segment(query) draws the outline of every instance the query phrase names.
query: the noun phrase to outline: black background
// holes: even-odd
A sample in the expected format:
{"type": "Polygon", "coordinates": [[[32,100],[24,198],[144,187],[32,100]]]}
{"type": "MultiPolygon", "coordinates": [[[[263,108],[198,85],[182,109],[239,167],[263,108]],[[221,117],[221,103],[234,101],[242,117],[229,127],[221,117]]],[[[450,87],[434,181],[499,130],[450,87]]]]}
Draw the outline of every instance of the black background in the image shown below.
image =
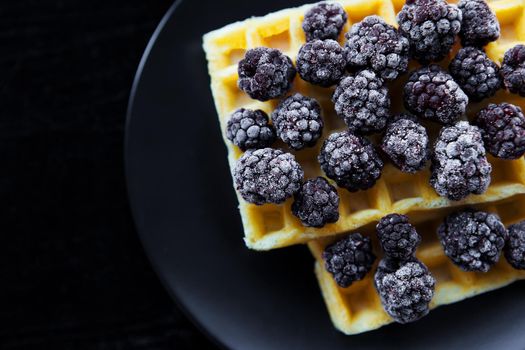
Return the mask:
{"type": "Polygon", "coordinates": [[[149,265],[134,228],[128,205],[123,168],[123,145],[125,114],[133,78],[141,56],[151,34],[173,1],[167,0],[134,0],[58,1],[24,0],[0,2],[0,153],[2,157],[0,168],[1,211],[0,252],[0,348],[5,349],[121,349],[214,348],[188,321],[169,298],[149,265]]]}

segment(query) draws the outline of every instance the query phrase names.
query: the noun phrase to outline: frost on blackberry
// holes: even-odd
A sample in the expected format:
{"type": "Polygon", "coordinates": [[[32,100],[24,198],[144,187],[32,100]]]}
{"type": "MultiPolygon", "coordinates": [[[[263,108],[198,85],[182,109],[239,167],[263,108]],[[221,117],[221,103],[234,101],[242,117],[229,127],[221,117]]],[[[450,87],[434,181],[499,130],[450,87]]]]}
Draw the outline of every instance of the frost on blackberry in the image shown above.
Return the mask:
{"type": "Polygon", "coordinates": [[[326,179],[322,177],[319,177],[309,180],[304,183],[294,197],[294,201],[292,205],[292,213],[299,218],[304,226],[315,227],[322,227],[326,224],[336,222],[339,218],[339,196],[334,186],[330,185],[326,179]]]}
{"type": "Polygon", "coordinates": [[[283,100],[272,114],[272,121],[277,131],[277,135],[287,144],[292,148],[297,150],[314,145],[322,133],[324,124],[321,115],[321,109],[319,104],[315,99],[303,96],[299,92],[283,100]]]}
{"type": "Polygon", "coordinates": [[[504,55],[501,71],[504,81],[505,87],[511,92],[519,95],[525,98],[525,45],[519,44],[508,50],[504,55]]]}
{"type": "Polygon", "coordinates": [[[354,233],[326,247],[322,255],[325,263],[325,267],[328,272],[332,274],[337,284],[341,287],[345,288],[349,286],[354,282],[363,279],[371,269],[376,257],[373,253],[371,241],[368,237],[364,237],[358,233],[354,233]]]}
{"type": "Polygon", "coordinates": [[[449,71],[455,80],[472,101],[478,101],[493,96],[501,87],[501,78],[499,72],[499,68],[494,62],[490,60],[484,52],[473,47],[465,47],[460,50],[451,62],[449,66],[449,71]]]}
{"type": "Polygon", "coordinates": [[[520,222],[509,226],[508,231],[509,236],[504,249],[504,252],[506,259],[509,263],[512,266],[516,269],[525,270],[525,220],[520,222]]]}
{"type": "Polygon", "coordinates": [[[254,148],[262,148],[270,146],[275,140],[275,131],[272,125],[270,125],[267,114],[261,110],[252,110],[241,108],[233,113],[227,123],[226,132],[227,138],[242,150],[254,148]]]}
{"type": "Polygon", "coordinates": [[[477,127],[469,125],[467,121],[461,121],[452,126],[442,128],[436,141],[432,158],[431,174],[430,183],[439,195],[455,201],[461,200],[470,194],[481,194],[485,192],[490,184],[492,168],[486,157],[486,154],[482,139],[481,133],[477,127]]]}
{"type": "Polygon", "coordinates": [[[319,155],[318,159],[322,169],[328,177],[334,180],[338,186],[345,188],[352,192],[360,190],[365,190],[372,187],[381,175],[384,164],[371,143],[363,137],[355,135],[347,131],[331,134],[324,142],[319,155]]]}
{"type": "Polygon", "coordinates": [[[247,51],[245,57],[238,63],[238,87],[252,98],[262,101],[273,99],[280,97],[290,90],[296,71],[290,58],[282,53],[278,50],[264,47],[258,47],[247,51]]]}
{"type": "Polygon", "coordinates": [[[388,94],[388,89],[383,80],[377,74],[370,70],[362,70],[356,74],[345,77],[338,85],[333,95],[332,99],[335,105],[335,110],[339,117],[343,119],[352,132],[367,134],[380,131],[384,129],[390,117],[390,98],[388,94]]]}
{"type": "Polygon", "coordinates": [[[438,229],[438,235],[445,253],[452,261],[452,262],[465,271],[472,271],[487,272],[498,260],[508,235],[507,231],[497,215],[481,211],[467,210],[450,214],[445,219],[438,229]]]}
{"type": "Polygon", "coordinates": [[[444,124],[451,124],[460,118],[465,112],[468,102],[468,97],[450,75],[440,67],[433,64],[416,70],[411,73],[409,79],[404,88],[404,99],[405,107],[411,112],[422,118],[429,119],[444,124]]]}
{"type": "Polygon", "coordinates": [[[375,71],[382,78],[386,80],[394,80],[401,74],[405,73],[408,69],[409,49],[409,42],[405,37],[400,35],[398,31],[392,26],[388,24],[379,16],[374,15],[366,17],[360,22],[353,25],[350,30],[345,36],[347,40],[344,49],[346,58],[349,68],[369,68],[375,71]]]}
{"type": "Polygon", "coordinates": [[[329,39],[323,41],[317,39],[306,43],[300,47],[296,62],[298,72],[302,79],[312,84],[327,87],[334,85],[341,79],[345,71],[346,62],[343,54],[343,50],[337,41],[329,39]]]}
{"type": "Polygon", "coordinates": [[[455,5],[451,5],[442,0],[408,0],[396,17],[399,25],[399,32],[409,40],[411,57],[423,63],[427,63],[433,61],[438,61],[445,57],[450,51],[455,41],[455,37],[459,32],[461,27],[462,15],[460,10],[455,5]]]}
{"type": "Polygon", "coordinates": [[[488,152],[496,157],[506,159],[517,159],[521,157],[525,154],[525,117],[520,107],[507,103],[490,104],[479,112],[477,116],[476,123],[482,131],[483,139],[488,152]]]}
{"type": "Polygon", "coordinates": [[[374,282],[384,309],[397,323],[407,323],[415,321],[423,317],[429,313],[429,304],[434,296],[435,284],[435,280],[425,265],[421,262],[415,259],[404,262],[395,259],[385,258],[380,261],[379,265],[374,277],[374,282]]]}
{"type": "Polygon", "coordinates": [[[463,46],[469,46],[482,47],[489,43],[498,39],[500,34],[500,26],[495,14],[484,0],[461,0],[457,6],[461,10],[463,18],[459,35],[463,46]]]}
{"type": "Polygon", "coordinates": [[[421,238],[414,227],[410,223],[407,216],[398,214],[389,214],[381,219],[377,225],[376,229],[380,244],[383,250],[388,257],[405,261],[414,257],[417,247],[421,240],[421,238]]]}
{"type": "Polygon", "coordinates": [[[306,40],[309,41],[317,39],[323,40],[328,39],[338,40],[337,39],[343,27],[347,20],[347,14],[341,5],[337,3],[319,3],[311,7],[306,13],[302,25],[302,27],[306,35],[306,40]]]}
{"type": "Polygon", "coordinates": [[[301,185],[304,173],[300,165],[296,161],[293,155],[276,149],[268,148],[254,150],[249,150],[238,160],[233,171],[236,188],[244,199],[248,202],[260,205],[266,203],[281,203],[298,191],[301,185]]]}
{"type": "Polygon", "coordinates": [[[394,121],[388,125],[380,147],[383,151],[397,168],[404,172],[414,173],[424,168],[430,156],[429,138],[426,130],[422,125],[418,123],[416,119],[408,115],[403,114],[393,117],[394,121]]]}

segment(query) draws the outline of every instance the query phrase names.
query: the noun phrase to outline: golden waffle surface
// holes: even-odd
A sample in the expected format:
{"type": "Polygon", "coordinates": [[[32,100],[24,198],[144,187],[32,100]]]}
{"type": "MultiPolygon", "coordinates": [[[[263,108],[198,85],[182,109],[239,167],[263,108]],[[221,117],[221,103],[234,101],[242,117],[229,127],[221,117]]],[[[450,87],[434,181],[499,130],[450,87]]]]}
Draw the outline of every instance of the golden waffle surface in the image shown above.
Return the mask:
{"type": "MultiPolygon", "coordinates": [[[[427,265],[436,279],[436,292],[431,304],[432,308],[457,301],[504,286],[516,280],[525,278],[525,271],[513,270],[503,257],[488,273],[463,272],[446,257],[436,235],[436,229],[446,215],[460,207],[469,206],[499,214],[506,226],[525,219],[525,160],[506,161],[489,158],[493,166],[492,183],[487,193],[477,196],[473,195],[460,202],[453,202],[437,196],[428,183],[430,173],[427,169],[415,175],[401,173],[388,163],[385,167],[382,177],[371,190],[353,193],[338,188],[341,199],[339,221],[319,229],[306,228],[290,213],[291,199],[282,205],[269,204],[258,206],[247,203],[239,196],[239,206],[245,231],[245,242],[249,248],[265,250],[306,242],[316,260],[315,271],[333,323],[338,329],[347,334],[354,334],[378,328],[393,321],[383,310],[373,284],[373,272],[347,288],[340,288],[324,268],[321,256],[324,247],[351,230],[358,231],[372,238],[375,252],[380,252],[374,230],[377,220],[386,214],[394,212],[408,214],[423,239],[416,256],[427,265]]],[[[247,49],[259,46],[278,48],[293,59],[305,40],[301,25],[304,14],[310,5],[284,10],[266,16],[235,23],[204,36],[204,47],[208,59],[212,90],[223,135],[227,119],[232,111],[240,107],[265,110],[268,114],[275,108],[277,101],[261,102],[253,100],[237,88],[237,64],[247,49]]],[[[488,3],[496,13],[502,28],[501,39],[485,47],[489,57],[500,63],[506,50],[519,43],[525,43],[525,0],[500,0],[488,3]]],[[[344,125],[335,114],[330,99],[333,89],[324,89],[307,84],[297,77],[292,91],[316,98],[321,103],[326,124],[323,136],[314,148],[294,153],[304,169],[306,177],[323,176],[316,159],[323,139],[336,130],[344,129],[344,125]]],[[[349,20],[342,33],[347,32],[352,23],[360,22],[366,16],[375,14],[383,17],[388,23],[396,25],[395,15],[404,4],[404,0],[342,0],[341,3],[349,15],[349,20]]],[[[469,107],[469,118],[488,103],[509,102],[525,108],[525,100],[501,90],[495,97],[469,107]]],[[[400,92],[404,82],[402,78],[390,85],[393,113],[402,111],[402,97],[400,92]]],[[[225,139],[231,169],[242,152],[225,139]]],[[[436,132],[436,126],[430,126],[432,134],[436,132]]],[[[345,42],[342,34],[339,42],[345,42]]],[[[453,57],[457,46],[449,58],[453,57]]],[[[282,143],[276,147],[286,147],[282,143]]]]}
{"type": "MultiPolygon", "coordinates": [[[[340,197],[340,218],[337,222],[318,229],[304,227],[290,211],[292,199],[281,205],[269,204],[258,206],[246,202],[238,195],[239,207],[244,227],[246,245],[252,249],[265,250],[291,245],[356,229],[377,220],[386,214],[394,212],[401,213],[419,212],[469,203],[480,203],[491,202],[525,192],[525,164],[523,160],[505,161],[490,159],[493,166],[493,180],[489,189],[484,195],[470,196],[461,202],[453,202],[438,196],[428,183],[429,175],[428,169],[415,175],[402,173],[387,163],[381,178],[374,187],[366,191],[351,193],[344,189],[338,189],[340,197]]],[[[237,63],[244,55],[247,49],[264,46],[280,49],[294,60],[300,47],[306,41],[301,25],[305,12],[311,4],[297,8],[289,9],[235,23],[204,36],[204,47],[207,56],[212,90],[224,139],[228,149],[228,157],[231,169],[243,152],[224,137],[228,116],[238,108],[262,109],[270,115],[278,101],[261,102],[254,100],[237,88],[237,63]]],[[[317,99],[322,104],[325,123],[323,135],[315,147],[293,153],[304,168],[306,178],[324,175],[316,160],[323,140],[331,133],[344,128],[343,122],[336,116],[330,98],[334,88],[320,88],[304,82],[297,76],[292,90],[317,99]]],[[[525,41],[525,31],[524,0],[501,0],[489,4],[495,10],[502,27],[501,39],[487,47],[488,56],[501,63],[504,52],[517,43],[525,41]]],[[[344,43],[343,33],[347,32],[351,24],[361,21],[366,16],[375,14],[383,17],[388,23],[396,25],[395,15],[405,3],[401,0],[341,0],[342,4],[349,15],[349,20],[342,32],[339,42],[344,43]]],[[[393,113],[402,111],[402,95],[403,77],[390,85],[393,113]]],[[[505,101],[525,107],[524,100],[501,91],[497,96],[476,106],[471,107],[470,115],[488,102],[505,101]]],[[[276,147],[286,148],[284,144],[277,143],[276,147]]]]}

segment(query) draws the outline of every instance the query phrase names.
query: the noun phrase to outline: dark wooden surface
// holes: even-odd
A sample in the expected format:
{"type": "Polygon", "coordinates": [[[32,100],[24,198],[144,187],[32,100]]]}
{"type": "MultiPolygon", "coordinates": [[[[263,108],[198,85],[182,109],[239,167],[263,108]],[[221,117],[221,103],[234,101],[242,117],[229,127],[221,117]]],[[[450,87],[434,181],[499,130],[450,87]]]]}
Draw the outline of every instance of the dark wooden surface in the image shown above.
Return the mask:
{"type": "Polygon", "coordinates": [[[123,170],[123,132],[128,96],[138,63],[150,36],[170,4],[171,0],[119,0],[64,1],[20,0],[0,2],[0,198],[1,208],[0,251],[0,349],[201,349],[214,348],[178,310],[163,288],[148,263],[134,228],[128,205],[123,170]]]}

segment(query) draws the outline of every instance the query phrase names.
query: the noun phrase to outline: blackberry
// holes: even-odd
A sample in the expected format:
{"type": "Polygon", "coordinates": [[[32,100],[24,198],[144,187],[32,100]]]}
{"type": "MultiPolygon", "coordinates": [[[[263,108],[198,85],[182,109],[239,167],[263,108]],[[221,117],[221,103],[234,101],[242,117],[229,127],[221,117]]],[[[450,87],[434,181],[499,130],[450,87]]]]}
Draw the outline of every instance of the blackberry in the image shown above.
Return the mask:
{"type": "Polygon", "coordinates": [[[393,117],[394,121],[390,123],[387,127],[385,134],[382,139],[381,148],[397,168],[404,172],[411,173],[415,173],[424,167],[430,156],[429,141],[429,137],[426,130],[422,125],[418,123],[416,119],[411,116],[404,114],[393,117]]]}
{"type": "Polygon", "coordinates": [[[321,115],[321,109],[319,104],[315,99],[304,96],[298,93],[283,99],[271,116],[274,125],[277,131],[277,135],[287,144],[293,149],[298,150],[308,146],[313,146],[321,135],[324,124],[321,115]]]}
{"type": "Polygon", "coordinates": [[[512,93],[518,94],[523,97],[525,97],[525,45],[519,45],[515,46],[507,51],[504,56],[501,69],[501,73],[503,77],[505,87],[512,93]]]}
{"type": "Polygon", "coordinates": [[[306,13],[302,25],[302,27],[306,35],[306,40],[309,41],[317,39],[323,40],[328,39],[336,40],[338,37],[343,27],[347,20],[347,14],[341,5],[337,3],[326,3],[319,3],[311,7],[306,13]]]}
{"type": "Polygon", "coordinates": [[[239,159],[234,169],[234,177],[236,188],[244,199],[248,202],[260,205],[266,203],[281,203],[291,196],[299,190],[304,173],[300,165],[296,161],[293,155],[276,149],[268,148],[249,150],[239,159]]]}
{"type": "Polygon", "coordinates": [[[497,215],[481,211],[468,210],[449,214],[438,228],[438,235],[445,253],[452,261],[456,265],[465,271],[472,271],[487,272],[498,260],[508,235],[507,231],[497,215]]]}
{"type": "Polygon", "coordinates": [[[484,52],[474,47],[465,47],[460,50],[451,62],[449,66],[449,71],[457,83],[472,101],[479,101],[492,96],[501,88],[501,78],[499,72],[499,68],[494,62],[490,60],[484,52]]]}
{"type": "Polygon", "coordinates": [[[374,277],[374,283],[380,297],[381,302],[386,312],[398,323],[407,323],[415,321],[423,317],[429,313],[429,304],[434,295],[435,284],[435,280],[425,265],[421,262],[415,259],[410,260],[405,262],[389,258],[385,258],[380,261],[379,265],[374,277]]]}
{"type": "Polygon", "coordinates": [[[336,222],[339,218],[339,196],[334,186],[330,185],[326,179],[322,177],[317,178],[306,181],[295,195],[295,199],[292,205],[292,213],[300,219],[304,226],[315,227],[322,227],[327,223],[331,223],[336,222]]]}
{"type": "Polygon", "coordinates": [[[296,71],[290,58],[282,53],[278,50],[264,47],[258,47],[247,51],[245,57],[238,63],[238,87],[252,98],[262,101],[273,99],[280,97],[290,90],[296,71]]]}
{"type": "Polygon", "coordinates": [[[439,195],[455,201],[461,200],[470,194],[481,194],[485,192],[490,184],[492,168],[486,157],[486,154],[482,139],[481,133],[477,127],[469,125],[467,121],[461,121],[452,126],[442,128],[434,146],[434,152],[432,156],[431,174],[430,183],[439,195]]]}
{"type": "Polygon", "coordinates": [[[509,237],[504,249],[504,252],[506,259],[509,263],[512,266],[516,269],[525,270],[525,220],[518,223],[510,226],[509,225],[508,231],[509,237]]]}
{"type": "Polygon", "coordinates": [[[457,6],[461,10],[463,18],[461,28],[459,35],[463,46],[469,46],[482,47],[489,43],[498,39],[500,35],[500,26],[498,20],[493,12],[484,0],[461,0],[457,6]]]}
{"type": "Polygon", "coordinates": [[[455,41],[455,37],[459,32],[461,27],[462,15],[460,10],[454,5],[450,5],[442,0],[408,0],[396,17],[399,24],[399,32],[409,40],[411,56],[422,63],[427,63],[433,61],[438,61],[445,57],[450,51],[455,41]]]}
{"type": "Polygon", "coordinates": [[[331,134],[324,142],[318,157],[321,167],[328,177],[334,180],[338,186],[345,188],[352,192],[360,190],[365,190],[372,187],[381,175],[384,164],[371,143],[363,137],[355,135],[347,131],[331,134]]]}
{"type": "Polygon", "coordinates": [[[337,284],[341,287],[345,288],[349,286],[355,281],[362,280],[371,269],[376,258],[373,253],[371,241],[368,237],[364,237],[359,233],[354,233],[326,247],[322,255],[325,262],[325,267],[328,272],[332,274],[337,284]]]}
{"type": "Polygon", "coordinates": [[[477,116],[476,123],[482,131],[484,141],[488,152],[496,157],[506,159],[517,159],[521,157],[525,154],[525,117],[520,107],[507,103],[490,104],[479,112],[477,116]]]}
{"type": "Polygon", "coordinates": [[[440,67],[433,64],[419,69],[412,72],[404,88],[404,99],[405,107],[411,112],[420,117],[428,119],[445,124],[450,124],[458,120],[460,116],[464,114],[468,103],[468,97],[450,75],[440,67]]]}
{"type": "Polygon", "coordinates": [[[345,71],[346,62],[343,54],[343,50],[337,41],[329,39],[323,40],[316,39],[305,43],[300,49],[296,61],[297,69],[299,74],[302,79],[312,84],[324,87],[328,87],[337,83],[342,77],[345,71]]]}
{"type": "Polygon", "coordinates": [[[409,41],[404,37],[392,26],[388,24],[380,17],[375,15],[366,17],[360,22],[353,25],[350,30],[345,36],[347,40],[344,48],[346,60],[350,68],[370,68],[379,74],[380,77],[386,80],[394,80],[401,74],[405,73],[408,69],[409,49],[409,41]]]}
{"type": "Polygon", "coordinates": [[[413,257],[420,242],[421,238],[414,227],[410,224],[407,216],[398,214],[391,214],[382,218],[377,225],[376,229],[380,244],[383,250],[388,257],[399,260],[406,261],[413,257]]]}
{"type": "Polygon", "coordinates": [[[389,111],[390,105],[390,98],[388,94],[388,89],[383,80],[372,71],[368,70],[363,70],[356,74],[348,76],[341,81],[335,90],[332,99],[335,105],[335,111],[345,122],[351,131],[366,134],[381,131],[385,127],[390,115],[389,111]]]}
{"type": "Polygon", "coordinates": [[[226,137],[242,150],[255,148],[255,149],[268,147],[274,142],[276,137],[274,128],[269,123],[267,114],[261,110],[252,110],[241,108],[233,113],[227,123],[226,132],[226,137]]]}

